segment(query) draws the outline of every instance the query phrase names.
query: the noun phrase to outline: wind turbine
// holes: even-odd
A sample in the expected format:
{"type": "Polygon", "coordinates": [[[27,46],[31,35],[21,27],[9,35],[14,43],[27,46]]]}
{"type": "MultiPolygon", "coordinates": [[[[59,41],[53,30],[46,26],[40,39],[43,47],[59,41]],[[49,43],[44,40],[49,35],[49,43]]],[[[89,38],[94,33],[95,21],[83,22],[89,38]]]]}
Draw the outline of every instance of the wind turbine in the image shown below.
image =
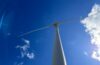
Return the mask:
{"type": "Polygon", "coordinates": [[[52,24],[38,29],[27,32],[19,36],[20,37],[24,36],[37,31],[46,29],[47,28],[51,26],[54,26],[56,32],[56,36],[54,48],[53,55],[53,60],[52,65],[67,65],[67,63],[64,52],[61,40],[59,29],[59,25],[63,23],[57,22],[56,22],[52,24]]]}

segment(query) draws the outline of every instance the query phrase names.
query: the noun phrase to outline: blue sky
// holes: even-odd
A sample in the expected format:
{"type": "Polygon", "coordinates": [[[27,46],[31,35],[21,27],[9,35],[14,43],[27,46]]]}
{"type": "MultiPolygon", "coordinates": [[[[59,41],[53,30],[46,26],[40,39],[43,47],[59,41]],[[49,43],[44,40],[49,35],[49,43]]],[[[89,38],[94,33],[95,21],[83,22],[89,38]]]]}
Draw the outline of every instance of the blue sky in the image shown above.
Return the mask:
{"type": "Polygon", "coordinates": [[[0,0],[0,19],[1,17],[1,20],[3,15],[2,25],[0,27],[0,65],[52,65],[52,61],[53,47],[55,39],[55,31],[54,27],[52,27],[39,31],[35,32],[25,36],[18,38],[19,35],[26,32],[51,24],[56,21],[63,22],[67,22],[61,25],[60,26],[60,32],[63,45],[68,65],[99,65],[100,63],[100,61],[94,60],[96,59],[91,58],[91,54],[94,47],[91,45],[91,41],[89,34],[84,30],[86,29],[80,21],[81,20],[87,17],[92,8],[96,3],[100,5],[100,1],[98,0],[35,0],[0,0]],[[21,46],[26,46],[25,45],[27,46],[25,51],[21,46]],[[33,58],[31,59],[30,60],[30,55],[33,58]],[[21,54],[22,53],[24,54],[21,54]]]}

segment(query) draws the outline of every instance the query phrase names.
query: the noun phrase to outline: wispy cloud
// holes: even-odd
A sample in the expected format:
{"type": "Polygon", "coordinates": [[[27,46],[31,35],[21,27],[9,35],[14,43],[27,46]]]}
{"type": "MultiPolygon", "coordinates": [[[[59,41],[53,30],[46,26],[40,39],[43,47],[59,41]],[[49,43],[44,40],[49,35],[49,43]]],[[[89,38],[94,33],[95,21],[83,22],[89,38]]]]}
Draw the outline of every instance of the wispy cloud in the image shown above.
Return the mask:
{"type": "Polygon", "coordinates": [[[18,63],[16,61],[14,65],[23,65],[25,63],[22,62],[18,63]]]}
{"type": "Polygon", "coordinates": [[[2,15],[0,22],[0,30],[1,28],[3,23],[4,17],[4,15],[2,15]]]}
{"type": "Polygon", "coordinates": [[[84,55],[88,56],[88,53],[85,51],[84,50],[84,55]]]}
{"type": "Polygon", "coordinates": [[[21,58],[24,58],[25,56],[30,59],[33,59],[34,57],[34,53],[29,51],[30,45],[30,41],[25,39],[21,39],[25,42],[25,45],[20,46],[22,45],[17,45],[16,48],[19,48],[21,52],[21,58]]]}
{"type": "Polygon", "coordinates": [[[90,13],[89,13],[87,17],[82,20],[81,23],[84,24],[85,28],[86,28],[86,32],[88,32],[91,38],[91,44],[95,46],[96,47],[93,51],[91,55],[92,58],[96,60],[100,61],[100,5],[99,4],[95,4],[92,9],[90,13]]]}
{"type": "MultiPolygon", "coordinates": [[[[30,60],[34,59],[34,55],[35,56],[33,52],[30,52],[29,48],[30,50],[30,41],[25,39],[21,39],[23,40],[25,44],[23,45],[18,45],[17,44],[16,49],[20,49],[21,56],[18,57],[21,59],[22,59],[26,57],[30,60]]],[[[19,62],[21,63],[17,63],[17,65],[23,65],[25,63],[23,62],[19,62]]]]}

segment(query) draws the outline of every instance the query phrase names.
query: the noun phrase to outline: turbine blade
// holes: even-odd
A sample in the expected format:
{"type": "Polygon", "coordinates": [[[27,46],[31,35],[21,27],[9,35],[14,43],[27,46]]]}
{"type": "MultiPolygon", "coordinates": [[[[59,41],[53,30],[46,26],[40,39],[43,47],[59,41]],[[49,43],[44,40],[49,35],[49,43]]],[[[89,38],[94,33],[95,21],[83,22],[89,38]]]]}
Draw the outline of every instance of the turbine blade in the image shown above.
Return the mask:
{"type": "Polygon", "coordinates": [[[55,22],[50,25],[42,27],[38,29],[34,30],[24,33],[17,37],[23,37],[21,36],[27,35],[34,32],[38,31],[43,30],[51,26],[55,26],[55,24],[61,25],[59,24],[69,23],[71,21],[66,22],[65,21],[61,22],[55,22]]]}
{"type": "Polygon", "coordinates": [[[52,25],[47,25],[49,26],[42,27],[35,30],[30,31],[22,34],[19,36],[17,37],[21,37],[32,33],[38,31],[43,30],[50,27],[52,25]]]}

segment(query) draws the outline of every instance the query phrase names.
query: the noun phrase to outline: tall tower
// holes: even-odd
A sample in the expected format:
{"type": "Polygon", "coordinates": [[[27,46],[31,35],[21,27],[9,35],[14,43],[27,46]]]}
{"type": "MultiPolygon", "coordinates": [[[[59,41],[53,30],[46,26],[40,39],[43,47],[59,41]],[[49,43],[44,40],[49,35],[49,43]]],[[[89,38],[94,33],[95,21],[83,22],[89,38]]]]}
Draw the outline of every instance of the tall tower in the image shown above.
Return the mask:
{"type": "Polygon", "coordinates": [[[56,36],[54,48],[53,59],[53,65],[67,65],[66,58],[65,57],[63,48],[60,36],[59,29],[59,23],[55,23],[54,25],[56,32],[56,36]]]}
{"type": "Polygon", "coordinates": [[[53,55],[53,65],[67,65],[66,58],[65,57],[63,48],[60,36],[59,29],[59,24],[62,24],[58,22],[57,22],[51,25],[45,26],[41,28],[38,28],[38,29],[27,32],[19,36],[19,37],[30,34],[31,33],[38,31],[43,30],[53,25],[55,27],[56,35],[54,36],[56,36],[54,48],[53,52],[54,50],[53,55]]]}

